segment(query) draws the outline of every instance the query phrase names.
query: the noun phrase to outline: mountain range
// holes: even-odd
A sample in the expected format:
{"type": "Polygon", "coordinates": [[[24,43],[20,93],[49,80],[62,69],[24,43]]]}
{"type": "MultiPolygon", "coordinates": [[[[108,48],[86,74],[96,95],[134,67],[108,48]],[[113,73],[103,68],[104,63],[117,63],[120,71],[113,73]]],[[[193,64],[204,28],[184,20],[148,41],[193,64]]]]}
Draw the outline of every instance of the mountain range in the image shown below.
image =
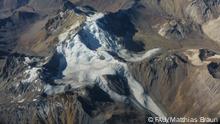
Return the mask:
{"type": "Polygon", "coordinates": [[[196,118],[203,117],[220,119],[220,38],[219,34],[220,28],[220,0],[0,0],[0,124],[22,124],[26,123],[49,124],[146,124],[148,117],[181,117],[196,118]]]}

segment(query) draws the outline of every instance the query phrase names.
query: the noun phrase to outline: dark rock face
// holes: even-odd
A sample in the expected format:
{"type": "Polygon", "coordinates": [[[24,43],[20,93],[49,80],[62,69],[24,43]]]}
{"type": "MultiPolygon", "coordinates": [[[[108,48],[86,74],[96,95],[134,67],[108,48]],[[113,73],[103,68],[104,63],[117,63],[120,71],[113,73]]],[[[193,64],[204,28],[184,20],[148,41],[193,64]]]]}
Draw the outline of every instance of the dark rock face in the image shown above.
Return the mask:
{"type": "Polygon", "coordinates": [[[132,37],[136,31],[133,24],[132,24],[130,20],[129,15],[122,11],[120,11],[116,13],[110,13],[106,15],[105,16],[105,17],[99,20],[100,24],[100,26],[104,26],[104,28],[110,32],[110,33],[115,35],[119,37],[125,37],[127,34],[127,37],[132,37]]]}
{"type": "Polygon", "coordinates": [[[88,95],[81,97],[78,98],[78,99],[82,104],[82,106],[85,112],[87,112],[90,116],[95,117],[99,115],[97,114],[103,113],[101,112],[105,109],[109,109],[110,110],[113,108],[109,106],[113,106],[113,100],[109,97],[110,96],[101,89],[97,86],[92,87],[94,88],[90,88],[88,87],[87,89],[88,95]],[[108,108],[109,107],[111,108],[108,108]]]}
{"type": "Polygon", "coordinates": [[[63,77],[62,72],[66,67],[67,64],[64,56],[58,53],[55,53],[47,64],[44,65],[42,75],[42,79],[46,82],[52,84],[54,84],[54,80],[57,79],[61,79],[63,77]]]}
{"type": "Polygon", "coordinates": [[[98,20],[98,25],[110,33],[118,37],[122,38],[122,43],[125,47],[127,49],[132,51],[139,52],[144,50],[144,45],[140,43],[135,42],[133,41],[133,37],[137,31],[135,28],[135,26],[131,21],[130,16],[127,14],[130,12],[126,11],[119,11],[115,13],[108,13],[105,17],[98,20]]]}
{"type": "Polygon", "coordinates": [[[80,37],[84,42],[84,43],[89,49],[94,50],[99,49],[97,48],[101,47],[101,45],[98,40],[99,39],[94,38],[92,33],[91,32],[87,32],[87,31],[82,30],[78,33],[82,36],[80,37]],[[90,39],[88,39],[89,36],[90,39]]]}
{"type": "Polygon", "coordinates": [[[199,56],[202,61],[203,61],[207,58],[215,55],[216,53],[213,51],[206,49],[200,49],[200,53],[199,56]]]}
{"type": "Polygon", "coordinates": [[[122,76],[118,75],[106,75],[105,78],[106,78],[108,82],[108,86],[114,91],[121,95],[125,95],[126,96],[130,95],[130,93],[128,85],[127,79],[122,76]]]}
{"type": "Polygon", "coordinates": [[[211,62],[208,66],[207,66],[210,74],[215,78],[220,79],[220,63],[211,62]]]}

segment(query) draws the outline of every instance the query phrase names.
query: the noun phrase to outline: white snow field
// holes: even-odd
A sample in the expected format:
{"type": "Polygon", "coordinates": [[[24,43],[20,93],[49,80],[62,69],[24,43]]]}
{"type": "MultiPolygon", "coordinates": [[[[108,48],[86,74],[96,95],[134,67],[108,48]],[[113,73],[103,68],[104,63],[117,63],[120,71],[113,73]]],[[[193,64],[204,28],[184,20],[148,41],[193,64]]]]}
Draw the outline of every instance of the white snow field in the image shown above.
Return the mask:
{"type": "Polygon", "coordinates": [[[59,42],[57,45],[57,50],[58,54],[64,56],[60,58],[60,70],[63,75],[63,79],[56,80],[56,82],[59,82],[64,85],[56,86],[46,85],[45,90],[46,94],[54,94],[58,93],[65,92],[65,86],[70,84],[73,89],[96,84],[107,93],[111,96],[110,97],[116,101],[125,102],[126,99],[133,99],[127,96],[120,95],[109,88],[105,79],[103,75],[120,73],[120,74],[127,78],[129,87],[135,101],[143,107],[151,111],[159,116],[164,116],[163,112],[159,108],[150,97],[145,93],[143,88],[132,76],[128,70],[127,64],[116,59],[108,52],[112,52],[115,53],[119,56],[127,61],[140,61],[151,56],[156,54],[162,50],[160,48],[156,48],[149,51],[142,55],[131,54],[120,45],[117,37],[107,32],[96,24],[100,22],[96,21],[105,15],[101,13],[98,13],[86,18],[87,19],[81,30],[77,32],[74,32],[74,29],[80,25],[78,23],[74,25],[68,30],[59,36],[59,42]]]}

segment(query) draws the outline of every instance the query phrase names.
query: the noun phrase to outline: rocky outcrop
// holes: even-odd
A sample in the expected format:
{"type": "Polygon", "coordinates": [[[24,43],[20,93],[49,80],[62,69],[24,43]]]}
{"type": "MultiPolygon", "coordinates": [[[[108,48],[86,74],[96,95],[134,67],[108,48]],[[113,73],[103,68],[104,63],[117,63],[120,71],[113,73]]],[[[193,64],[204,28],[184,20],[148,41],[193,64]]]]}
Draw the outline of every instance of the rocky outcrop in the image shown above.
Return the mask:
{"type": "Polygon", "coordinates": [[[180,21],[172,20],[171,21],[162,25],[161,28],[158,33],[162,36],[168,39],[172,39],[179,40],[184,39],[189,32],[189,28],[180,21]]]}
{"type": "Polygon", "coordinates": [[[219,63],[217,63],[213,62],[209,64],[208,67],[209,73],[215,78],[220,79],[220,68],[219,63]]]}
{"type": "Polygon", "coordinates": [[[206,49],[200,49],[199,51],[200,55],[199,53],[199,58],[203,61],[212,56],[216,55],[216,53],[214,51],[206,49]]]}

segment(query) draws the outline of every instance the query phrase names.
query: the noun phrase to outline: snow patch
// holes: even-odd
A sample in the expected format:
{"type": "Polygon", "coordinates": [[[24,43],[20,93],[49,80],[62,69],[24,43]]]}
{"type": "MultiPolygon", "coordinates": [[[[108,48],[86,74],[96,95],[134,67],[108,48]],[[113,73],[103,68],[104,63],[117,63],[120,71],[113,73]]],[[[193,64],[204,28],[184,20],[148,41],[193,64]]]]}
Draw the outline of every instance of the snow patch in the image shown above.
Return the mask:
{"type": "Polygon", "coordinates": [[[27,75],[29,77],[21,81],[23,83],[31,83],[38,79],[39,74],[38,70],[40,69],[38,68],[33,68],[26,70],[24,73],[24,75],[27,75]]]}
{"type": "Polygon", "coordinates": [[[151,49],[143,54],[132,54],[127,52],[129,51],[121,50],[119,54],[119,55],[125,59],[127,61],[132,62],[136,62],[141,61],[145,59],[148,59],[162,52],[163,50],[160,48],[154,48],[152,49],[151,49]]]}
{"type": "Polygon", "coordinates": [[[18,103],[22,103],[26,100],[24,99],[22,99],[18,101],[18,103]]]}
{"type": "Polygon", "coordinates": [[[97,13],[91,16],[87,17],[87,21],[90,22],[94,22],[99,19],[105,16],[104,15],[103,13],[97,13]]]}
{"type": "Polygon", "coordinates": [[[23,58],[25,59],[24,63],[28,65],[29,64],[32,62],[30,58],[28,57],[23,58]]]}

